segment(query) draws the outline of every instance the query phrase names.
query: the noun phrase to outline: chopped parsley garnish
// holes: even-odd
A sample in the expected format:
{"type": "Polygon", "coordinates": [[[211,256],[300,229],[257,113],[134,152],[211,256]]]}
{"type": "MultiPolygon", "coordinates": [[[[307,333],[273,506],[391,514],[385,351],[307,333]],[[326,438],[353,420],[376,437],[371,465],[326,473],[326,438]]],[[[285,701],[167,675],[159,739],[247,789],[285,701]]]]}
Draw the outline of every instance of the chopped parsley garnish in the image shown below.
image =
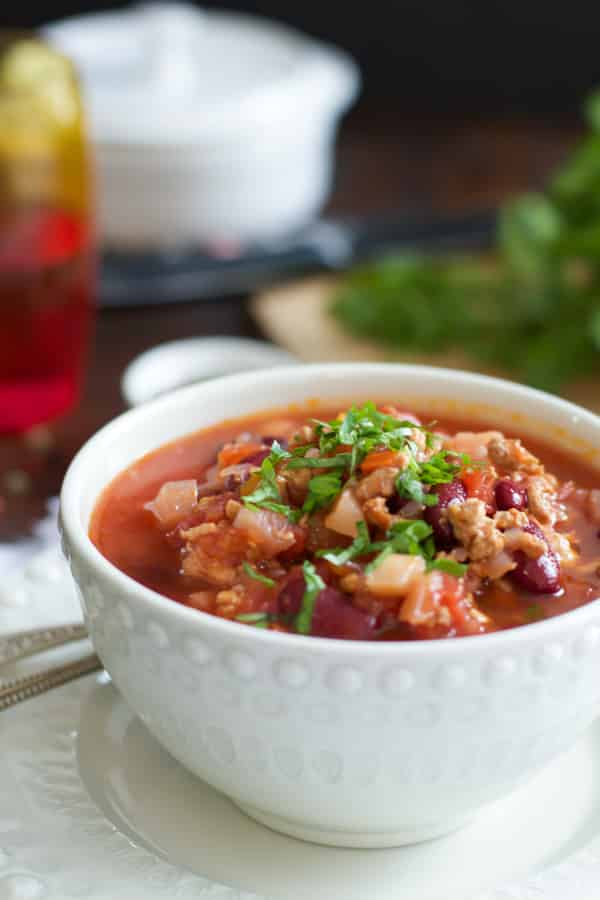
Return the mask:
{"type": "Polygon", "coordinates": [[[396,480],[396,488],[400,496],[425,506],[434,506],[437,502],[438,498],[435,493],[428,493],[424,491],[423,485],[419,477],[419,473],[418,464],[413,459],[414,465],[411,464],[399,474],[396,480]]]}
{"type": "Polygon", "coordinates": [[[401,496],[426,506],[436,505],[438,498],[436,493],[424,491],[423,485],[431,486],[451,482],[463,467],[474,466],[468,454],[458,454],[451,451],[441,450],[425,461],[419,462],[412,455],[407,466],[399,475],[396,481],[396,488],[401,496]],[[450,460],[460,460],[454,463],[450,460]]]}
{"type": "Polygon", "coordinates": [[[395,523],[386,534],[385,540],[372,542],[365,522],[357,522],[358,535],[346,549],[319,550],[316,555],[337,566],[341,566],[356,558],[376,553],[377,554],[365,567],[366,575],[373,571],[392,553],[419,555],[425,559],[427,572],[434,569],[459,577],[466,573],[468,566],[447,558],[435,559],[436,548],[432,536],[432,528],[422,520],[406,520],[395,523]]]}
{"type": "Polygon", "coordinates": [[[340,567],[356,557],[360,557],[369,553],[371,546],[371,540],[365,521],[359,521],[356,524],[358,534],[347,548],[339,550],[319,550],[316,554],[317,556],[325,559],[332,564],[340,567]]]}
{"type": "Polygon", "coordinates": [[[401,450],[410,447],[410,438],[415,429],[426,430],[412,422],[401,421],[394,417],[379,411],[373,402],[369,401],[361,407],[352,407],[343,417],[327,422],[314,420],[321,456],[333,453],[341,446],[350,448],[350,475],[354,472],[368,453],[375,449],[401,450]]]}
{"type": "Polygon", "coordinates": [[[441,558],[437,559],[428,560],[426,567],[427,571],[436,570],[458,577],[462,576],[466,573],[468,566],[451,559],[445,558],[441,558]]]}
{"type": "Polygon", "coordinates": [[[291,453],[283,448],[281,446],[275,439],[271,445],[269,457],[268,457],[274,466],[275,465],[284,459],[288,459],[291,457],[291,453]]]}
{"type": "Polygon", "coordinates": [[[314,607],[318,595],[325,587],[325,583],[318,574],[313,564],[306,560],[303,564],[303,571],[306,588],[302,598],[300,610],[295,619],[295,627],[297,632],[303,634],[310,634],[314,607]]]}
{"type": "Polygon", "coordinates": [[[330,457],[298,457],[290,460],[287,464],[286,468],[292,470],[304,468],[335,468],[344,469],[351,463],[351,454],[347,453],[341,453],[330,457]]]}
{"type": "MultiPolygon", "coordinates": [[[[276,473],[274,465],[272,448],[271,454],[262,461],[259,472],[260,482],[255,491],[242,497],[243,504],[251,509],[263,508],[283,515],[293,520],[297,518],[296,511],[281,502],[281,498],[276,479],[276,473]]],[[[282,454],[287,454],[287,451],[282,451],[275,441],[275,461],[285,458],[282,454]]]]}
{"type": "Polygon", "coordinates": [[[303,513],[310,515],[316,510],[323,507],[328,506],[333,502],[342,489],[341,475],[336,473],[329,473],[315,476],[309,480],[308,487],[308,492],[307,497],[302,508],[303,513]]]}
{"type": "Polygon", "coordinates": [[[257,581],[269,587],[275,587],[276,583],[273,579],[261,574],[248,563],[244,562],[242,567],[244,571],[248,576],[257,581]]]}
{"type": "Polygon", "coordinates": [[[426,543],[432,534],[432,528],[422,520],[403,520],[394,524],[388,532],[385,541],[377,542],[371,545],[373,550],[379,550],[378,555],[364,568],[367,574],[381,564],[386,557],[394,553],[429,556],[430,545],[426,543]]]}
{"type": "Polygon", "coordinates": [[[236,615],[236,621],[246,624],[252,625],[259,628],[267,628],[271,620],[269,614],[265,612],[256,612],[252,613],[247,613],[236,615]]]}

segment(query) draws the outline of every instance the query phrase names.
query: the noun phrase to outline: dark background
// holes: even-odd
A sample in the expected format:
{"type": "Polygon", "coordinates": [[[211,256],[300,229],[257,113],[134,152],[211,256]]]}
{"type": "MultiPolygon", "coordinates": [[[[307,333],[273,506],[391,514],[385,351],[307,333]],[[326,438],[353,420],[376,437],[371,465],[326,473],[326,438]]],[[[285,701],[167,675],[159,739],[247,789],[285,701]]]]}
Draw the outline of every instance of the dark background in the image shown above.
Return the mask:
{"type": "MultiPolygon", "coordinates": [[[[600,4],[591,0],[421,0],[373,0],[366,3],[349,0],[261,0],[232,0],[227,6],[274,17],[347,48],[359,60],[366,83],[362,104],[397,104],[400,109],[451,114],[457,110],[486,117],[504,115],[576,117],[582,97],[596,84],[600,85],[600,4]]],[[[0,25],[11,27],[33,26],[59,17],[124,5],[104,2],[45,2],[6,3],[0,15],[0,25]]],[[[224,4],[208,2],[202,5],[219,8],[224,4]]]]}

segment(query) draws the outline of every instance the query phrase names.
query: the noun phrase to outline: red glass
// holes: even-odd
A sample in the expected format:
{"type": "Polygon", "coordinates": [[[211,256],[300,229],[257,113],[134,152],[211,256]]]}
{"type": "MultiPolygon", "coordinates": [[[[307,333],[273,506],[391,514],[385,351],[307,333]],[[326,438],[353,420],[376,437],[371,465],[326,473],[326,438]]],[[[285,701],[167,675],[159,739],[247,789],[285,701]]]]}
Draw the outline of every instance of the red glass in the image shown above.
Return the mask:
{"type": "Polygon", "coordinates": [[[84,359],[90,330],[95,266],[87,220],[72,214],[53,210],[21,210],[17,215],[0,222],[0,432],[19,432],[61,416],[76,403],[80,391],[84,359]]]}

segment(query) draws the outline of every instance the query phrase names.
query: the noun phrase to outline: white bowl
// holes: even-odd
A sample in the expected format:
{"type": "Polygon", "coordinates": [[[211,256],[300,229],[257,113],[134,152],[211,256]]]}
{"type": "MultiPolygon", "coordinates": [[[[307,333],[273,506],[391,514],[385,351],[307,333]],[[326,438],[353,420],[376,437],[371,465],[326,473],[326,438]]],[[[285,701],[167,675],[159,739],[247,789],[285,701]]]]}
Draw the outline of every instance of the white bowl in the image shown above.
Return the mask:
{"type": "Polygon", "coordinates": [[[600,604],[596,602],[550,620],[487,636],[412,643],[353,642],[273,633],[241,626],[186,608],[138,584],[107,561],[87,538],[90,516],[100,492],[116,474],[146,452],[195,429],[229,418],[315,398],[335,404],[352,399],[397,400],[435,414],[465,413],[478,419],[544,436],[600,465],[600,418],[559,399],[522,386],[469,373],[415,366],[340,364],[273,369],[234,376],[186,388],[123,415],[105,427],[82,448],[67,473],[60,502],[64,545],[78,588],[94,646],[123,696],[159,741],[183,765],[234,800],[248,814],[275,829],[315,842],[352,847],[384,847],[419,841],[449,832],[470,820],[483,806],[506,794],[571,745],[596,715],[600,702],[600,604]]]}

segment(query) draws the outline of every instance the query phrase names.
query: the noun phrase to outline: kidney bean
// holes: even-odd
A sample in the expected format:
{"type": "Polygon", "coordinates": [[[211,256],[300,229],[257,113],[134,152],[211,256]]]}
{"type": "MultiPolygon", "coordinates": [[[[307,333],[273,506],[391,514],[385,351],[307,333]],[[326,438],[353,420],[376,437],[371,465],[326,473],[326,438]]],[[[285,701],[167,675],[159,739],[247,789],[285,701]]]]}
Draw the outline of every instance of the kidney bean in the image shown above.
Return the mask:
{"type": "Polygon", "coordinates": [[[523,551],[516,551],[513,556],[517,566],[510,574],[511,578],[521,587],[535,593],[554,593],[560,588],[560,567],[558,559],[553,551],[549,546],[543,533],[535,522],[530,522],[523,530],[540,538],[546,543],[547,550],[537,558],[528,557],[523,551]]]}
{"type": "Polygon", "coordinates": [[[295,617],[300,610],[303,596],[305,591],[305,582],[303,573],[300,568],[294,568],[288,574],[282,584],[276,597],[271,606],[270,612],[274,615],[287,619],[295,617]]]}
{"type": "MultiPolygon", "coordinates": [[[[363,640],[373,639],[377,634],[379,623],[377,617],[355,608],[341,592],[328,585],[317,596],[314,606],[310,633],[314,636],[363,640]]],[[[305,589],[303,571],[299,568],[291,571],[286,578],[275,601],[271,606],[270,613],[289,621],[296,617],[300,611],[305,589]]]]}
{"type": "Polygon", "coordinates": [[[331,587],[327,587],[318,594],[313,611],[311,630],[311,635],[315,636],[356,640],[369,640],[375,638],[379,625],[377,617],[353,606],[341,592],[331,587]]]}
{"type": "Polygon", "coordinates": [[[495,499],[498,510],[506,510],[513,509],[522,510],[526,508],[528,503],[527,487],[510,479],[502,479],[497,482],[495,486],[495,499]]]}
{"type": "Polygon", "coordinates": [[[467,498],[467,493],[464,486],[460,480],[438,485],[433,488],[438,497],[436,505],[425,508],[424,519],[432,528],[437,549],[450,549],[455,543],[452,529],[449,523],[441,518],[442,513],[453,501],[464,502],[467,498]]]}
{"type": "Polygon", "coordinates": [[[241,462],[244,464],[250,464],[260,466],[264,459],[270,455],[270,447],[267,447],[255,452],[244,458],[241,462]]]}
{"type": "Polygon", "coordinates": [[[266,446],[271,447],[275,441],[284,449],[287,449],[288,445],[288,440],[282,437],[270,436],[262,436],[260,439],[262,444],[266,446]]]}

